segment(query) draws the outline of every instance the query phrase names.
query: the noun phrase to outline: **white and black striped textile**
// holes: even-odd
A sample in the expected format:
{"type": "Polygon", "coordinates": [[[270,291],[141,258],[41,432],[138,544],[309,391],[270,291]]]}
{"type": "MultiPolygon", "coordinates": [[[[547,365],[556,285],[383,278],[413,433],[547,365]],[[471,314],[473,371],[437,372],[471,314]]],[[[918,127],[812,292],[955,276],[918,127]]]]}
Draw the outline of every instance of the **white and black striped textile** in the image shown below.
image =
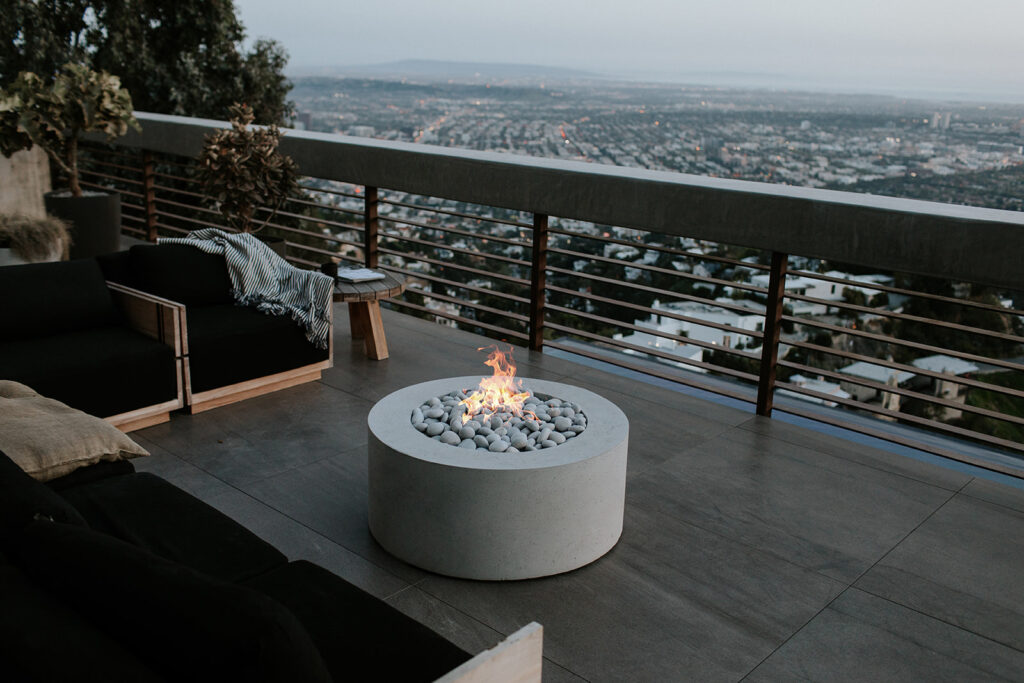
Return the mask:
{"type": "Polygon", "coordinates": [[[162,244],[184,244],[196,247],[205,252],[220,254],[225,257],[236,302],[241,305],[252,306],[269,315],[289,315],[306,329],[306,338],[319,348],[327,348],[334,283],[332,278],[316,271],[299,269],[289,264],[253,235],[246,233],[231,234],[215,228],[202,228],[194,231],[184,238],[161,238],[157,241],[162,244]]]}

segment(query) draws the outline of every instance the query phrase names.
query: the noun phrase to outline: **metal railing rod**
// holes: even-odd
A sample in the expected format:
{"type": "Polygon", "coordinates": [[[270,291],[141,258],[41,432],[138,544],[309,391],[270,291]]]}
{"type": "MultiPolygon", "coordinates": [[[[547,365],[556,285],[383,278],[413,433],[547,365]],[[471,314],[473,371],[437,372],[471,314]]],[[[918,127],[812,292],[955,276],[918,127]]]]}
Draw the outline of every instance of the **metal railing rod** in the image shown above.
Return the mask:
{"type": "MultiPolygon", "coordinates": [[[[753,402],[751,395],[744,392],[687,378],[678,374],[636,364],[616,357],[561,343],[556,340],[546,340],[544,346],[593,359],[651,376],[659,378],[749,403],[753,402]]],[[[679,372],[700,376],[695,373],[685,370],[679,372]]]]}
{"type": "Polygon", "coordinates": [[[798,394],[818,398],[861,411],[894,419],[898,421],[957,436],[1022,453],[1024,453],[1024,444],[992,436],[933,420],[856,401],[812,390],[789,383],[779,381],[776,386],[798,394]]]}
{"type": "Polygon", "coordinates": [[[300,188],[307,191],[328,194],[362,200],[363,196],[359,194],[322,188],[311,187],[300,182],[300,188]]]}
{"type": "Polygon", "coordinates": [[[425,206],[383,198],[379,202],[386,204],[435,213],[492,223],[508,225],[528,229],[532,229],[533,225],[529,222],[498,218],[490,218],[474,214],[460,212],[441,208],[425,206]]]}
{"type": "Polygon", "coordinates": [[[432,283],[440,284],[478,294],[490,296],[525,305],[531,303],[528,298],[523,297],[482,287],[478,287],[464,283],[460,283],[433,275],[390,265],[379,266],[384,270],[401,274],[411,279],[417,279],[432,283]]]}
{"type": "Polygon", "coordinates": [[[716,262],[756,270],[768,270],[769,266],[757,263],[750,263],[727,257],[701,254],[674,247],[669,247],[664,245],[650,244],[616,238],[592,235],[584,233],[579,233],[560,228],[550,228],[551,233],[606,243],[618,244],[644,250],[651,250],[683,257],[698,261],[716,262]]]}
{"type": "MultiPolygon", "coordinates": [[[[219,211],[198,205],[180,202],[162,197],[157,197],[154,201],[158,204],[173,206],[179,208],[196,211],[203,214],[220,216],[222,215],[219,211]]],[[[162,211],[159,213],[167,213],[162,211]]]]}
{"type": "Polygon", "coordinates": [[[450,234],[456,234],[478,240],[487,241],[492,241],[517,246],[528,247],[530,243],[527,241],[517,240],[509,238],[484,234],[470,232],[447,226],[434,225],[409,219],[403,219],[393,218],[386,216],[380,216],[379,220],[398,224],[418,227],[429,230],[434,230],[450,234]]]}
{"type": "Polygon", "coordinates": [[[106,168],[110,168],[128,171],[139,174],[141,174],[143,169],[137,166],[133,166],[105,161],[93,156],[86,156],[80,160],[82,162],[89,165],[94,165],[106,168]]]}
{"type": "Polygon", "coordinates": [[[115,181],[129,185],[137,185],[141,186],[144,182],[142,180],[132,179],[87,169],[80,169],[80,174],[115,181]]]}
{"type": "MultiPolygon", "coordinates": [[[[649,286],[566,269],[548,265],[547,269],[549,273],[563,274],[578,279],[590,280],[634,290],[647,292],[660,296],[669,296],[674,299],[689,301],[704,304],[710,307],[739,312],[751,315],[763,315],[763,311],[757,311],[740,305],[727,302],[721,302],[704,297],[673,292],[649,286]]],[[[582,292],[580,296],[586,296],[582,292]]]]}
{"type": "MultiPolygon", "coordinates": [[[[589,313],[570,308],[548,303],[547,310],[570,315],[583,320],[587,320],[634,331],[650,334],[657,337],[674,341],[681,343],[741,357],[754,361],[760,361],[759,355],[697,339],[644,327],[589,313]]],[[[617,343],[617,340],[610,340],[611,343],[617,343]]]]}
{"type": "Polygon", "coordinates": [[[758,294],[766,294],[767,290],[765,288],[745,283],[729,281],[716,278],[700,276],[646,264],[618,259],[551,247],[548,253],[577,258],[583,260],[596,261],[656,273],[673,276],[682,279],[747,291],[758,294]]]}
{"type": "Polygon", "coordinates": [[[870,315],[930,325],[946,329],[950,329],[1016,343],[1024,343],[1024,337],[972,327],[914,315],[842,302],[836,302],[803,295],[786,293],[787,299],[819,304],[823,304],[827,306],[860,312],[870,315]]]}
{"type": "MultiPolygon", "coordinates": [[[[633,310],[651,315],[655,315],[724,331],[757,339],[763,339],[763,332],[752,330],[748,330],[723,323],[719,323],[677,313],[673,311],[644,306],[621,300],[551,285],[546,286],[547,291],[590,301],[595,301],[633,310]]],[[[675,295],[675,293],[666,291],[666,295],[675,295]]]]}
{"type": "Polygon", "coordinates": [[[122,151],[118,148],[112,148],[105,145],[83,140],[80,144],[83,151],[87,151],[90,155],[95,154],[131,159],[138,158],[132,153],[122,151]]]}
{"type": "Polygon", "coordinates": [[[485,278],[496,279],[524,286],[529,286],[529,281],[524,279],[469,267],[455,264],[419,255],[413,255],[398,251],[384,248],[383,243],[379,249],[379,254],[387,254],[400,257],[407,260],[413,260],[475,274],[485,278]]]}
{"type": "Polygon", "coordinates": [[[922,351],[933,354],[938,354],[987,364],[1005,368],[1009,370],[1024,371],[1024,365],[999,359],[979,355],[902,339],[896,337],[843,327],[827,323],[791,316],[783,316],[783,320],[804,326],[819,329],[823,329],[838,333],[922,351]]]}
{"type": "Polygon", "coordinates": [[[341,254],[337,252],[331,251],[308,245],[296,242],[292,242],[285,239],[286,245],[295,249],[301,250],[318,254],[332,258],[340,258],[341,254]]]}
{"type": "Polygon", "coordinates": [[[1017,424],[1024,425],[1024,417],[1019,417],[967,404],[924,393],[863,378],[845,375],[808,365],[790,361],[780,360],[777,365],[813,375],[874,389],[878,391],[900,395],[945,407],[972,413],[1017,424]]]}
{"type": "Polygon", "coordinates": [[[422,289],[411,289],[407,291],[416,292],[426,298],[456,304],[464,308],[470,308],[474,310],[486,312],[501,316],[524,323],[528,323],[530,319],[529,316],[506,310],[499,309],[444,294],[422,289]]]}
{"type": "MultiPolygon", "coordinates": [[[[292,196],[286,200],[286,204],[297,204],[334,212],[344,213],[362,218],[363,212],[361,211],[339,207],[333,205],[320,203],[292,196]]],[[[363,226],[357,226],[361,228],[363,226]]]]}
{"type": "MultiPolygon", "coordinates": [[[[143,194],[127,190],[112,188],[110,186],[84,180],[80,180],[80,184],[84,187],[92,188],[105,191],[115,191],[122,195],[137,198],[143,198],[143,194]]],[[[91,175],[88,171],[81,171],[80,176],[91,175]]]]}
{"type": "Polygon", "coordinates": [[[176,226],[161,222],[156,223],[156,228],[162,228],[169,231],[173,232],[177,234],[187,234],[191,232],[189,229],[176,226]]]}
{"type": "MultiPolygon", "coordinates": [[[[757,375],[701,361],[696,361],[684,358],[646,347],[615,340],[582,330],[555,323],[549,320],[544,324],[547,328],[599,342],[611,347],[633,350],[644,355],[663,359],[675,363],[704,369],[710,372],[721,374],[756,383],[757,375]]],[[[547,340],[544,345],[548,345],[547,340]]]]}
{"type": "MultiPolygon", "coordinates": [[[[182,182],[194,185],[200,185],[201,181],[195,178],[191,178],[184,176],[168,174],[157,170],[153,173],[155,177],[165,178],[171,180],[182,182]]],[[[154,162],[157,164],[164,163],[162,162],[154,162]]]]}
{"type": "Polygon", "coordinates": [[[417,305],[401,299],[394,298],[386,301],[388,305],[414,309],[430,315],[444,318],[465,324],[465,325],[493,331],[522,340],[526,340],[529,336],[524,333],[471,319],[441,311],[430,309],[424,306],[417,305]]]}
{"type": "Polygon", "coordinates": [[[799,348],[867,363],[890,369],[953,382],[966,386],[979,388],[992,391],[1019,398],[1024,398],[1024,391],[987,383],[961,376],[951,375],[919,368],[914,366],[838,349],[813,344],[805,342],[787,341],[786,345],[796,348],[799,348]]]}
{"type": "Polygon", "coordinates": [[[999,305],[952,297],[891,286],[834,277],[808,271],[797,270],[789,271],[790,275],[853,286],[865,289],[908,296],[909,297],[924,299],[1006,314],[1024,316],[1024,310],[1003,307],[999,305]]]}
{"type": "Polygon", "coordinates": [[[380,231],[380,237],[396,241],[411,243],[437,249],[442,249],[476,258],[498,261],[515,265],[526,268],[530,268],[530,262],[523,260],[496,254],[492,254],[471,249],[457,247],[449,245],[416,238],[403,236],[390,232],[380,231]]]}

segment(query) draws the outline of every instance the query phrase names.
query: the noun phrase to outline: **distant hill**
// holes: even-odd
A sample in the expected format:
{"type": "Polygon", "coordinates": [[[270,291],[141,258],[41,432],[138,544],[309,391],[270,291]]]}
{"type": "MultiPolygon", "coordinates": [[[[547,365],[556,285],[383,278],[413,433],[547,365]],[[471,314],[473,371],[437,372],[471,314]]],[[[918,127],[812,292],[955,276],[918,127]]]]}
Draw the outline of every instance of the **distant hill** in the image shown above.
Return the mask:
{"type": "Polygon", "coordinates": [[[585,79],[602,78],[601,74],[580,70],[529,64],[452,62],[435,60],[403,60],[385,63],[360,65],[310,67],[298,67],[289,70],[292,76],[369,76],[408,77],[432,79],[485,80],[490,79],[510,80],[525,79],[585,79]]]}

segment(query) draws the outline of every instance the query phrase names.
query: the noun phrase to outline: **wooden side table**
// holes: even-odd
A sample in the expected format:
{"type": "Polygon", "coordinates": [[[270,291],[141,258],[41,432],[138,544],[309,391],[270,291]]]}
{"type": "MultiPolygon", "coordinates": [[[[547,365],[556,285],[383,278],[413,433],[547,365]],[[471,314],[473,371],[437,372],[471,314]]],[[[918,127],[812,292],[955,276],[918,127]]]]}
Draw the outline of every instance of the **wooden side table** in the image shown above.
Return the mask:
{"type": "Polygon", "coordinates": [[[378,301],[402,294],[406,286],[403,276],[387,273],[384,279],[357,283],[335,282],[333,301],[348,303],[351,331],[353,339],[363,339],[365,352],[368,357],[375,360],[387,359],[389,355],[378,301]]]}

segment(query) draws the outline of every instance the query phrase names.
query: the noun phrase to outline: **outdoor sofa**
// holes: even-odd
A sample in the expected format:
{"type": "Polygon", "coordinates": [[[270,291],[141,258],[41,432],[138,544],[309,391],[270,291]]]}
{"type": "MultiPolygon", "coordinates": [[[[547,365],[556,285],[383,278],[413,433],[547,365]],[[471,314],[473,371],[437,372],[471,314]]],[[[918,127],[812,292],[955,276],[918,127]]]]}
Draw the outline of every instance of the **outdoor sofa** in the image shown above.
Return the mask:
{"type": "Polygon", "coordinates": [[[432,681],[470,660],[470,655],[403,613],[311,562],[289,561],[282,553],[212,507],[151,473],[136,472],[128,460],[99,462],[45,483],[32,478],[0,451],[0,661],[0,680],[19,681],[339,681],[343,680],[432,681]]]}
{"type": "Polygon", "coordinates": [[[328,349],[319,349],[307,340],[304,329],[288,316],[268,315],[251,307],[236,305],[225,259],[222,255],[206,253],[192,246],[179,244],[137,245],[124,252],[97,257],[108,280],[178,304],[184,357],[183,384],[185,406],[193,413],[320,378],[322,371],[333,365],[332,334],[328,334],[328,349]]]}
{"type": "Polygon", "coordinates": [[[183,407],[182,364],[183,357],[177,307],[161,299],[120,285],[108,284],[95,258],[0,267],[0,379],[18,381],[84,412],[103,418],[126,431],[166,421],[169,411],[183,407]]]}

